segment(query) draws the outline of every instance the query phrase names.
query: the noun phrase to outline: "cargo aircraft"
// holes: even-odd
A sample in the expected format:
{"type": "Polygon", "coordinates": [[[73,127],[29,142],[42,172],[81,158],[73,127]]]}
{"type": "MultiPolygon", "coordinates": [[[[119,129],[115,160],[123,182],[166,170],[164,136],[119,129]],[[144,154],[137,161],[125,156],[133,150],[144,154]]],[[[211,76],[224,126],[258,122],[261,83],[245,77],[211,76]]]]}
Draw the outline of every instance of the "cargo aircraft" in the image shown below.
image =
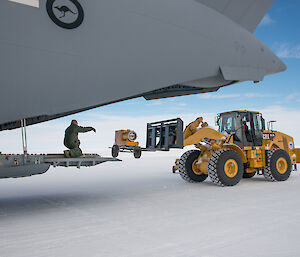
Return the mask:
{"type": "Polygon", "coordinates": [[[2,90],[0,97],[0,131],[13,129],[55,119],[105,105],[142,96],[147,100],[217,91],[222,87],[245,81],[260,82],[267,75],[284,71],[287,67],[272,51],[252,34],[275,0],[86,0],[1,0],[0,5],[0,82],[2,90]]]}

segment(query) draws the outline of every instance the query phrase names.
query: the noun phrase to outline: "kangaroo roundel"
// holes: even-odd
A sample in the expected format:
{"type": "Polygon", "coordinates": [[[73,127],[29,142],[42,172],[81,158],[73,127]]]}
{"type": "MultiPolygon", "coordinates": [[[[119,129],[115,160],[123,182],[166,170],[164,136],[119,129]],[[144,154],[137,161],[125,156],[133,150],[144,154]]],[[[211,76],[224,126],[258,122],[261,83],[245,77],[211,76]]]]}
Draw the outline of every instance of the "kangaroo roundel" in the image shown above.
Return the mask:
{"type": "Polygon", "coordinates": [[[57,25],[65,29],[74,29],[80,26],[82,23],[84,19],[84,12],[82,7],[80,3],[76,0],[47,0],[46,6],[47,12],[52,21],[57,25]]]}

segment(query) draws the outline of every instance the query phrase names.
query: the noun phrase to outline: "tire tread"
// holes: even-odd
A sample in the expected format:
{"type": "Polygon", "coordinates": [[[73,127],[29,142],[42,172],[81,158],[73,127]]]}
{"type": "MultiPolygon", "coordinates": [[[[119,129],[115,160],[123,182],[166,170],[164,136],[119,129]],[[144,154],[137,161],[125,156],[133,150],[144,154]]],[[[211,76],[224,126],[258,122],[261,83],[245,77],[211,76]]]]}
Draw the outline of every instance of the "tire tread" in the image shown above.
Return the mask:
{"type": "Polygon", "coordinates": [[[235,185],[239,182],[242,177],[242,174],[243,170],[241,170],[240,177],[238,177],[238,181],[234,184],[226,184],[222,179],[220,174],[218,174],[218,163],[220,158],[227,152],[234,152],[240,160],[241,164],[242,162],[242,161],[240,157],[237,152],[231,149],[225,149],[227,148],[219,150],[218,150],[213,153],[208,163],[208,174],[212,182],[217,185],[223,187],[227,186],[231,186],[235,185]]]}
{"type": "Polygon", "coordinates": [[[190,150],[186,152],[181,156],[181,157],[179,161],[178,168],[179,173],[181,177],[181,178],[190,183],[199,183],[199,182],[192,180],[187,173],[185,166],[187,158],[188,158],[191,153],[196,152],[200,152],[197,150],[190,150]]]}
{"type": "MultiPolygon", "coordinates": [[[[275,178],[272,172],[271,165],[272,165],[271,160],[272,156],[277,152],[280,151],[284,151],[283,149],[279,148],[276,148],[266,151],[266,165],[263,170],[263,174],[266,180],[271,182],[282,181],[275,178]]],[[[287,156],[289,156],[288,153],[287,154],[286,152],[287,156]]],[[[290,174],[289,174],[287,178],[288,178],[290,174]]]]}

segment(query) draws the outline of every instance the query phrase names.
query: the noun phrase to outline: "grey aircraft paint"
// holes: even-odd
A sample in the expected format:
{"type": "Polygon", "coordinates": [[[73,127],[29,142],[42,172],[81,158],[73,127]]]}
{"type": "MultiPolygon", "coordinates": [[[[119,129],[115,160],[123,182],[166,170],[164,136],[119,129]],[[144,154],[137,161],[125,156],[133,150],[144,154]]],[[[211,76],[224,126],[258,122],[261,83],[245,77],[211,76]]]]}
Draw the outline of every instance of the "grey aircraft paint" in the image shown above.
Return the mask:
{"type": "Polygon", "coordinates": [[[1,72],[0,80],[2,91],[0,98],[0,130],[16,128],[20,126],[19,120],[26,119],[28,125],[56,118],[118,101],[140,96],[150,99],[194,93],[216,91],[219,87],[246,80],[260,81],[267,75],[283,71],[287,68],[263,43],[252,34],[255,29],[273,2],[273,0],[113,0],[15,0],[26,4],[4,0],[0,1],[0,62],[1,72]]]}

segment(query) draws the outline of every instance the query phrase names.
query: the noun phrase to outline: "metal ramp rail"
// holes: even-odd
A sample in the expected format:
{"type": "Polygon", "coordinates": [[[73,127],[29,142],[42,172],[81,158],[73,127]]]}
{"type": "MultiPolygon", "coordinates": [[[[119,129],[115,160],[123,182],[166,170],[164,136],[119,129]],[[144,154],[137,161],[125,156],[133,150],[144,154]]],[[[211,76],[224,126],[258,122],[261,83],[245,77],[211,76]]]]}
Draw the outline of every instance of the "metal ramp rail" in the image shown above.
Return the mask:
{"type": "Polygon", "coordinates": [[[106,157],[102,157],[98,155],[94,154],[89,155],[85,155],[81,157],[75,158],[65,158],[64,155],[56,155],[58,154],[52,155],[48,155],[44,156],[44,162],[54,167],[78,167],[76,168],[84,167],[88,167],[95,166],[101,164],[105,162],[114,161],[122,161],[116,158],[106,157]]]}

